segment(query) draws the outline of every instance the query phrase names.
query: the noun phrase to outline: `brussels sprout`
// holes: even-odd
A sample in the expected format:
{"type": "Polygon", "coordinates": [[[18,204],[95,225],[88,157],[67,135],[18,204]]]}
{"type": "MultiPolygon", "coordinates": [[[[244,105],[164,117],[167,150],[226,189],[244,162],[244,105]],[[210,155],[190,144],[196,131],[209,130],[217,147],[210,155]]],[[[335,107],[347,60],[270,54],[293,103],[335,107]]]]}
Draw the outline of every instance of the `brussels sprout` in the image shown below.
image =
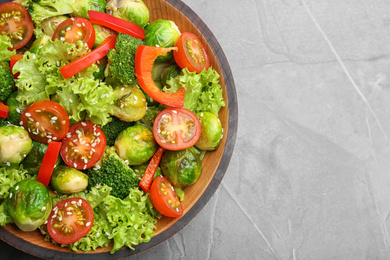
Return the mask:
{"type": "Polygon", "coordinates": [[[159,63],[155,63],[152,69],[152,77],[154,81],[161,81],[161,76],[164,70],[169,67],[171,66],[172,62],[161,62],[159,63]]]}
{"type": "Polygon", "coordinates": [[[202,165],[200,160],[197,154],[192,147],[186,149],[177,151],[172,151],[166,150],[163,155],[161,159],[160,165],[163,175],[167,177],[172,183],[176,187],[185,187],[195,183],[198,179],[202,172],[202,165]]]}
{"type": "Polygon", "coordinates": [[[222,125],[218,117],[214,114],[210,112],[200,112],[196,114],[201,122],[201,134],[199,139],[195,145],[197,147],[200,149],[210,151],[217,149],[223,136],[223,130],[222,125]]]}
{"type": "Polygon", "coordinates": [[[98,72],[94,72],[93,75],[95,79],[95,80],[99,80],[103,81],[105,77],[104,74],[106,68],[108,63],[108,60],[106,56],[102,58],[95,63],[99,68],[99,70],[98,72]]]}
{"type": "Polygon", "coordinates": [[[69,17],[70,16],[60,15],[58,16],[54,16],[43,20],[41,24],[43,32],[48,36],[51,38],[53,35],[59,24],[68,19],[69,17]]]}
{"type": "MultiPolygon", "coordinates": [[[[172,47],[174,46],[177,40],[181,34],[178,27],[173,21],[160,19],[155,21],[154,21],[148,25],[145,29],[145,36],[144,41],[146,45],[151,46],[157,46],[165,48],[172,47]]],[[[156,60],[156,62],[165,62],[171,60],[173,57],[173,53],[169,52],[166,56],[159,56],[156,60]]]]}
{"type": "Polygon", "coordinates": [[[5,201],[8,213],[16,225],[23,231],[33,231],[43,224],[48,218],[52,209],[52,201],[47,188],[42,183],[32,179],[28,179],[17,183],[10,191],[10,195],[5,201]]]}
{"type": "Polygon", "coordinates": [[[8,165],[13,164],[19,164],[27,155],[31,151],[32,147],[32,141],[28,133],[24,128],[16,126],[11,125],[7,126],[0,127],[0,164],[4,164],[8,165]]]}
{"type": "Polygon", "coordinates": [[[31,45],[29,49],[29,52],[36,54],[38,54],[43,46],[47,43],[47,41],[51,40],[51,37],[43,33],[41,37],[36,39],[31,45]]]}
{"type": "Polygon", "coordinates": [[[92,10],[101,12],[105,12],[106,0],[87,0],[77,1],[79,0],[72,2],[72,7],[73,11],[72,16],[76,17],[80,17],[89,18],[88,15],[88,10],[92,10]]]}
{"type": "Polygon", "coordinates": [[[79,192],[83,191],[87,188],[88,184],[88,176],[84,173],[74,168],[67,166],[62,165],[55,168],[52,175],[51,180],[51,184],[54,190],[61,193],[66,194],[70,194],[79,192]]]}
{"type": "Polygon", "coordinates": [[[93,26],[95,30],[95,42],[93,46],[93,48],[95,48],[102,44],[104,40],[110,36],[116,35],[116,32],[104,26],[99,25],[97,24],[93,24],[93,26]]]}
{"type": "Polygon", "coordinates": [[[9,107],[9,111],[7,116],[7,120],[11,123],[15,125],[19,125],[19,120],[22,113],[26,108],[27,106],[24,104],[16,100],[17,92],[13,92],[8,98],[6,101],[7,106],[9,107]]]}
{"type": "Polygon", "coordinates": [[[128,161],[130,165],[139,165],[144,163],[148,161],[154,154],[158,148],[158,146],[155,140],[152,132],[147,127],[140,125],[135,125],[129,127],[120,133],[116,139],[115,143],[115,147],[118,154],[121,158],[128,161]]]}
{"type": "Polygon", "coordinates": [[[142,0],[110,0],[106,6],[106,12],[109,14],[136,24],[142,28],[148,24],[150,16],[149,10],[142,0]]]}
{"type": "Polygon", "coordinates": [[[182,70],[177,64],[172,64],[163,71],[161,75],[161,79],[162,85],[167,85],[168,80],[172,79],[170,78],[175,78],[179,76],[182,70]]]}
{"type": "Polygon", "coordinates": [[[130,122],[139,120],[145,116],[146,110],[147,105],[145,96],[142,91],[138,86],[133,85],[131,86],[116,87],[114,90],[115,99],[116,99],[114,108],[113,109],[113,115],[117,117],[123,121],[130,122]]]}
{"type": "MultiPolygon", "coordinates": [[[[48,144],[42,143],[32,140],[32,149],[22,162],[23,168],[27,170],[29,174],[33,175],[37,175],[48,147],[48,144]]],[[[56,161],[55,166],[59,165],[61,161],[60,156],[58,156],[56,161]]]]}

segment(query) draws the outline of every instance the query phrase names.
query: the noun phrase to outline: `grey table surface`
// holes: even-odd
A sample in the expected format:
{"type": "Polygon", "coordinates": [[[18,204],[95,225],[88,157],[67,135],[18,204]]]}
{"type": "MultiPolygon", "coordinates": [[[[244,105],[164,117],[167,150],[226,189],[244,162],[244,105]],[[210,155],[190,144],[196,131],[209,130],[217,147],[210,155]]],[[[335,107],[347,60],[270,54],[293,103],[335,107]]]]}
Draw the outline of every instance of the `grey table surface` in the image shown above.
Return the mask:
{"type": "MultiPolygon", "coordinates": [[[[390,139],[390,0],[184,0],[206,23],[219,41],[229,61],[235,80],[238,98],[239,116],[236,146],[227,172],[219,188],[204,209],[185,227],[170,239],[155,247],[130,259],[142,259],[390,259],[390,139]]],[[[35,259],[0,241],[1,259],[35,259]]]]}

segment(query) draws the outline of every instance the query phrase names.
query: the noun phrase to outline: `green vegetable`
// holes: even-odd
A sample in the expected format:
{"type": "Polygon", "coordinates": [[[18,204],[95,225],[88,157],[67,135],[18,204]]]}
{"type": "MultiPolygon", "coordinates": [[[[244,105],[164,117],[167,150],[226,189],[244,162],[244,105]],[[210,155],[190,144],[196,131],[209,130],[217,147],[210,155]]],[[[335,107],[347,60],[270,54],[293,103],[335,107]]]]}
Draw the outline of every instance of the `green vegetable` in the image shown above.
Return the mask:
{"type": "Polygon", "coordinates": [[[114,116],[113,116],[111,121],[107,124],[105,125],[101,128],[105,135],[106,136],[107,144],[108,147],[114,146],[115,142],[116,139],[119,134],[128,127],[133,125],[133,123],[131,122],[126,122],[121,120],[114,116]]]}
{"type": "Polygon", "coordinates": [[[88,184],[88,176],[84,173],[74,168],[64,165],[60,165],[54,169],[51,179],[51,187],[58,192],[65,194],[70,194],[78,192],[83,191],[87,188],[88,184]]]}
{"type": "Polygon", "coordinates": [[[88,169],[85,171],[88,176],[88,191],[93,187],[106,185],[112,188],[111,195],[122,199],[126,197],[129,193],[129,189],[133,187],[137,187],[139,182],[139,178],[129,166],[120,158],[116,152],[114,147],[111,147],[106,150],[101,159],[99,163],[92,168],[88,169]]]}
{"type": "Polygon", "coordinates": [[[10,50],[7,48],[11,48],[12,46],[11,42],[9,41],[8,36],[4,35],[0,35],[0,62],[9,62],[12,55],[16,54],[16,50],[10,50]]]}
{"type": "MultiPolygon", "coordinates": [[[[144,41],[146,45],[151,46],[156,46],[166,48],[174,46],[178,38],[180,37],[181,33],[179,29],[173,21],[160,19],[152,22],[146,26],[145,31],[145,36],[144,41]]],[[[172,52],[168,52],[168,54],[164,56],[159,56],[156,60],[156,62],[165,62],[170,60],[174,57],[172,52]]]]}
{"type": "Polygon", "coordinates": [[[19,164],[27,155],[31,151],[32,147],[32,141],[28,133],[24,128],[16,126],[10,125],[8,126],[4,126],[0,127],[0,164],[11,166],[9,165],[14,164],[19,164]]]}
{"type": "Polygon", "coordinates": [[[40,182],[31,179],[18,182],[10,191],[10,196],[6,200],[7,210],[14,223],[23,231],[32,231],[36,229],[48,219],[52,209],[52,200],[46,187],[40,182]]]}
{"type": "Polygon", "coordinates": [[[4,118],[0,118],[0,127],[9,125],[9,121],[4,118]]]}
{"type": "Polygon", "coordinates": [[[0,102],[2,102],[6,100],[15,89],[14,82],[14,77],[11,73],[9,69],[5,68],[2,66],[0,66],[0,102]]]}
{"type": "Polygon", "coordinates": [[[110,64],[109,68],[110,76],[119,80],[124,84],[131,85],[135,85],[138,83],[135,74],[135,67],[134,69],[135,61],[135,55],[138,45],[144,45],[143,41],[139,39],[126,34],[119,33],[116,39],[115,49],[109,50],[108,57],[110,64]]]}
{"type": "Polygon", "coordinates": [[[42,34],[42,36],[36,39],[32,44],[29,49],[29,52],[36,54],[38,54],[43,46],[47,43],[46,42],[50,40],[51,38],[51,37],[45,34],[42,34]]]}
{"type": "Polygon", "coordinates": [[[210,151],[217,149],[223,136],[223,130],[222,125],[219,119],[215,114],[208,112],[201,112],[196,114],[200,120],[201,126],[201,134],[199,139],[195,145],[200,149],[210,151]]]}
{"type": "Polygon", "coordinates": [[[93,48],[95,48],[102,44],[104,40],[110,36],[116,35],[116,32],[104,26],[99,25],[97,24],[93,24],[93,26],[95,30],[95,42],[93,46],[93,48]]]}
{"type": "Polygon", "coordinates": [[[19,167],[0,167],[0,201],[2,201],[9,196],[10,189],[17,183],[23,180],[27,179],[31,179],[31,175],[29,175],[27,171],[21,166],[17,166],[19,167]]]}
{"type": "MultiPolygon", "coordinates": [[[[48,144],[42,143],[32,140],[32,148],[31,150],[22,162],[22,164],[24,168],[29,174],[34,175],[38,175],[39,170],[43,160],[43,158],[47,150],[48,146],[48,144]]],[[[61,161],[60,156],[58,156],[56,161],[55,166],[59,165],[61,161]]]]}
{"type": "Polygon", "coordinates": [[[155,63],[152,69],[152,77],[154,81],[161,81],[161,76],[164,70],[171,66],[172,62],[158,62],[160,63],[155,63]]]}
{"type": "Polygon", "coordinates": [[[142,28],[148,24],[150,16],[149,10],[142,0],[110,0],[107,4],[106,8],[106,12],[109,14],[136,24],[142,28]]]}
{"type": "Polygon", "coordinates": [[[136,121],[144,117],[146,110],[147,106],[145,97],[141,89],[138,86],[133,85],[129,86],[118,87],[114,89],[114,95],[116,100],[115,101],[113,109],[113,115],[117,117],[122,121],[131,122],[136,121]]]}
{"type": "Polygon", "coordinates": [[[146,112],[144,117],[137,122],[137,124],[140,124],[145,126],[150,130],[152,131],[153,130],[153,126],[155,119],[159,113],[163,111],[166,107],[165,106],[160,104],[159,106],[152,106],[147,108],[146,112]]]}
{"type": "Polygon", "coordinates": [[[6,101],[6,105],[9,107],[9,111],[7,117],[8,121],[13,124],[15,125],[19,125],[19,120],[21,115],[26,108],[28,106],[26,106],[18,101],[16,100],[17,92],[13,92],[8,98],[6,101]]]}
{"type": "Polygon", "coordinates": [[[72,16],[76,17],[80,17],[89,18],[88,15],[88,10],[92,10],[101,12],[105,12],[106,0],[73,0],[71,5],[73,9],[72,16]]]}
{"type": "Polygon", "coordinates": [[[66,0],[33,0],[30,4],[27,9],[31,17],[31,18],[35,25],[35,28],[41,28],[41,22],[48,18],[57,16],[61,15],[72,14],[73,10],[71,2],[66,0]]]}
{"type": "Polygon", "coordinates": [[[51,38],[53,35],[59,24],[61,24],[61,23],[69,18],[69,16],[64,15],[60,15],[58,16],[54,16],[46,19],[42,21],[42,30],[45,34],[51,38]]]}
{"type": "MultiPolygon", "coordinates": [[[[131,167],[137,175],[141,179],[146,170],[149,163],[149,161],[139,165],[135,165],[131,167]]],[[[156,170],[153,180],[154,179],[157,177],[162,175],[162,173],[160,168],[159,166],[156,170]]]]}
{"type": "Polygon", "coordinates": [[[184,107],[195,113],[200,112],[210,112],[217,115],[220,109],[225,106],[225,102],[223,101],[222,90],[219,81],[220,76],[217,71],[216,71],[210,67],[208,70],[204,70],[200,73],[193,72],[189,72],[187,68],[183,69],[181,75],[175,78],[171,78],[167,83],[169,85],[164,87],[164,91],[170,93],[174,93],[184,86],[186,90],[184,103],[184,107]]]}
{"type": "Polygon", "coordinates": [[[198,179],[202,172],[202,165],[200,160],[196,152],[195,152],[192,147],[186,149],[177,151],[170,151],[166,150],[163,155],[161,160],[160,165],[163,175],[167,177],[172,183],[176,187],[185,187],[195,183],[198,179]]]}
{"type": "Polygon", "coordinates": [[[182,70],[177,64],[171,64],[171,65],[163,70],[161,74],[161,79],[162,85],[166,85],[169,79],[170,80],[171,78],[175,78],[179,76],[182,70]]]}
{"type": "Polygon", "coordinates": [[[120,133],[117,138],[115,143],[115,147],[118,154],[121,158],[128,161],[130,165],[138,165],[146,162],[151,158],[158,148],[158,146],[154,138],[152,131],[146,127],[141,125],[135,125],[130,127],[129,127],[120,133]]]}

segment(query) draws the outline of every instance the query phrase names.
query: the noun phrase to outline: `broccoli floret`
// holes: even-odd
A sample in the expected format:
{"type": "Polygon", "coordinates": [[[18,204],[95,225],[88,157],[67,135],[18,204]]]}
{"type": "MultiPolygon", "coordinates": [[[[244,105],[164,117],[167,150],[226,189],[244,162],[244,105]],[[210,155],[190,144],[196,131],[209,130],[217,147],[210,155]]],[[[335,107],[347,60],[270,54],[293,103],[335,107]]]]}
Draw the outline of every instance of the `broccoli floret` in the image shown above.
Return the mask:
{"type": "Polygon", "coordinates": [[[27,9],[30,15],[32,20],[35,24],[36,26],[40,27],[43,20],[47,18],[62,15],[69,14],[73,12],[73,9],[69,1],[65,0],[33,0],[30,4],[27,9]]]}
{"type": "Polygon", "coordinates": [[[165,109],[166,108],[165,106],[160,104],[159,106],[152,106],[147,108],[145,116],[136,123],[139,124],[140,124],[145,126],[151,130],[153,130],[153,126],[155,119],[159,113],[165,109]]]}
{"type": "Polygon", "coordinates": [[[107,146],[112,146],[115,144],[115,140],[119,133],[126,129],[128,127],[133,125],[133,123],[132,122],[128,122],[122,121],[116,117],[114,116],[112,116],[112,121],[105,125],[101,128],[105,135],[107,140],[107,146]]]}
{"type": "Polygon", "coordinates": [[[9,69],[3,68],[5,67],[0,66],[0,102],[2,102],[6,100],[15,89],[14,82],[14,77],[11,73],[9,69]]]}
{"type": "Polygon", "coordinates": [[[107,148],[102,158],[97,165],[85,171],[88,176],[88,185],[87,189],[89,190],[93,187],[106,185],[112,188],[112,189],[110,194],[121,199],[123,199],[129,195],[129,189],[137,187],[140,180],[136,174],[118,155],[115,150],[115,147],[111,147],[107,148]]]}
{"type": "Polygon", "coordinates": [[[109,70],[112,77],[118,79],[124,84],[133,85],[137,84],[137,80],[135,74],[135,66],[134,68],[135,61],[135,56],[136,50],[139,45],[145,45],[143,41],[130,35],[119,33],[116,39],[115,49],[113,49],[108,52],[109,66],[109,70]]]}
{"type": "Polygon", "coordinates": [[[4,118],[0,118],[0,127],[5,126],[6,126],[10,123],[4,118]]]}

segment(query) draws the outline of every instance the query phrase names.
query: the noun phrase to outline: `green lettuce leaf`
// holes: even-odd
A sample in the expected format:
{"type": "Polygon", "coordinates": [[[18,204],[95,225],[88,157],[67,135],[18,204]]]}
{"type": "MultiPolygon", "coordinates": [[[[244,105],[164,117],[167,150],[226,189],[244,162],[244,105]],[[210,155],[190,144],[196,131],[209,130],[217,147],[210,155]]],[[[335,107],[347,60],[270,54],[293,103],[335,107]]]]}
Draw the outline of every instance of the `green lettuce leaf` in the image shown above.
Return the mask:
{"type": "Polygon", "coordinates": [[[12,45],[10,41],[9,40],[8,36],[4,35],[0,35],[0,62],[9,61],[12,55],[16,54],[16,50],[11,50],[13,51],[8,50],[9,47],[12,47],[12,45]]]}
{"type": "Polygon", "coordinates": [[[23,165],[22,167],[21,165],[16,168],[17,167],[1,167],[0,170],[0,201],[3,200],[9,196],[9,192],[12,187],[17,183],[25,179],[29,179],[33,177],[32,176],[28,174],[27,170],[23,169],[23,165]]]}
{"type": "Polygon", "coordinates": [[[204,69],[201,73],[189,72],[186,68],[182,70],[181,75],[175,78],[171,78],[167,83],[163,90],[168,93],[176,93],[180,88],[184,87],[186,90],[184,103],[184,107],[196,113],[199,112],[211,112],[218,116],[219,111],[225,104],[222,94],[222,89],[219,83],[220,76],[217,71],[211,68],[207,70],[204,69]]]}

